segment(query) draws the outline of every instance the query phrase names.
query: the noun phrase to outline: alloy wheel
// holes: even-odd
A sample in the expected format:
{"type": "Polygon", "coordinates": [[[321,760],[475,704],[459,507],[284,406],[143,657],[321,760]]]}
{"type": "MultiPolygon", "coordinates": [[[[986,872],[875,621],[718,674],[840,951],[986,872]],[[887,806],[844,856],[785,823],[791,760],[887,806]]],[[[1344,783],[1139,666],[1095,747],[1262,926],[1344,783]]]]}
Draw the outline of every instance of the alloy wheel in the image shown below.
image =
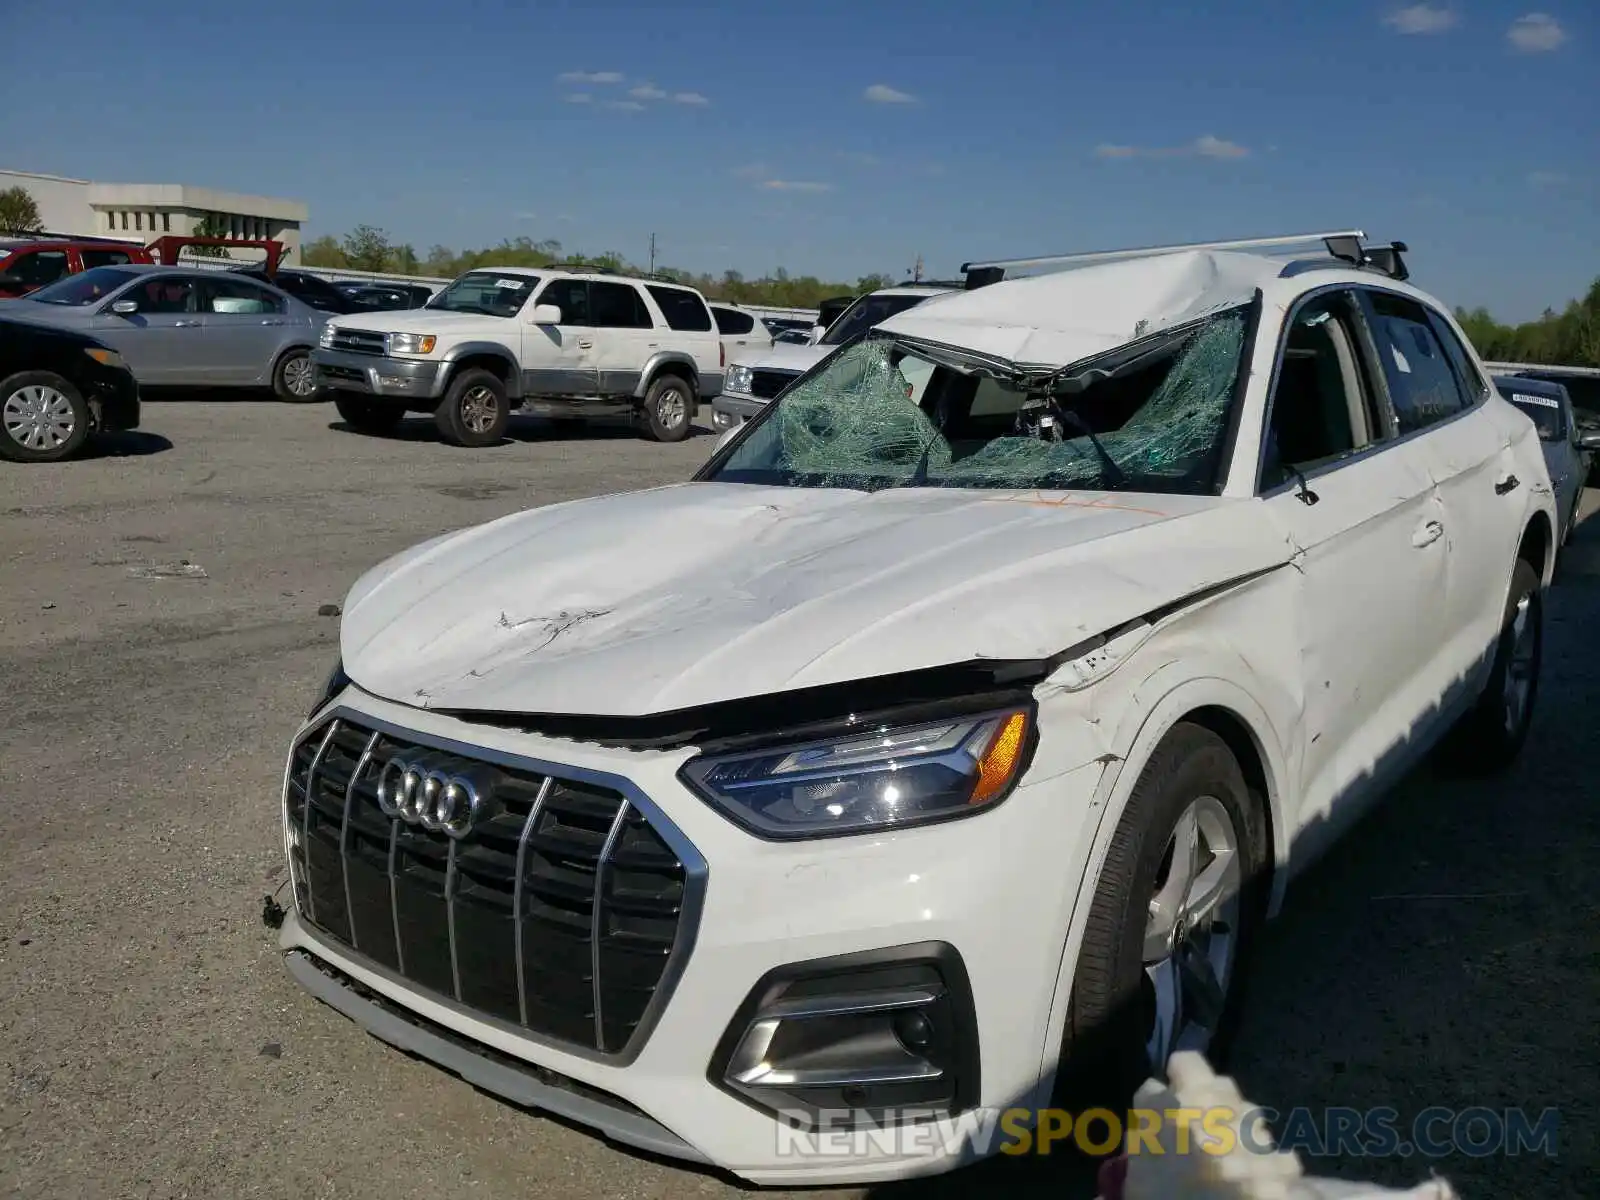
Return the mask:
{"type": "Polygon", "coordinates": [[[1145,1048],[1152,1071],[1164,1072],[1167,1061],[1178,1050],[1205,1051],[1221,1022],[1236,957],[1243,878],[1239,839],[1226,807],[1210,795],[1196,799],[1181,813],[1168,844],[1148,910],[1143,949],[1145,996],[1150,1017],[1145,1048]]]}
{"type": "Polygon", "coordinates": [[[487,433],[493,426],[498,408],[498,399],[490,389],[484,386],[477,386],[468,390],[461,398],[461,419],[466,428],[477,435],[487,433]]]}
{"type": "Polygon", "coordinates": [[[308,356],[297,356],[284,364],[283,375],[285,385],[292,394],[303,397],[311,395],[315,390],[315,380],[313,364],[308,356]]]}
{"type": "Polygon", "coordinates": [[[687,404],[683,393],[675,388],[668,388],[660,397],[657,404],[657,417],[662,427],[670,430],[678,428],[687,418],[687,404]]]}

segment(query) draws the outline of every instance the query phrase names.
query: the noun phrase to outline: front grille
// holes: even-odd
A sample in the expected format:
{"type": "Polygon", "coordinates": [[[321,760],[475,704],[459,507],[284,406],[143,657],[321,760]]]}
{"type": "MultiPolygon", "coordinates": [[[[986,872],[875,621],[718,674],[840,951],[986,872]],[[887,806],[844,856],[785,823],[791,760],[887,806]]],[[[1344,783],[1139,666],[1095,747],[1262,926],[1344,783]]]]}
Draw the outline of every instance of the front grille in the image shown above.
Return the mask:
{"type": "Polygon", "coordinates": [[[329,348],[334,350],[375,355],[385,355],[387,348],[386,336],[382,333],[356,329],[335,328],[330,335],[329,348]]]}
{"type": "Polygon", "coordinates": [[[358,369],[340,366],[319,365],[318,370],[322,376],[329,379],[365,384],[367,380],[365,372],[358,369]]]}
{"type": "Polygon", "coordinates": [[[641,810],[614,789],[477,756],[470,758],[341,716],[309,730],[291,752],[285,796],[297,909],[304,920],[329,937],[416,985],[548,1039],[608,1055],[628,1053],[665,996],[669,972],[693,936],[690,870],[641,810]],[[396,755],[422,768],[473,776],[485,801],[469,833],[458,840],[385,815],[378,804],[378,776],[396,755]]]}
{"type": "Polygon", "coordinates": [[[773,399],[786,387],[799,377],[799,373],[769,370],[756,370],[752,372],[751,393],[754,397],[765,400],[773,399]]]}

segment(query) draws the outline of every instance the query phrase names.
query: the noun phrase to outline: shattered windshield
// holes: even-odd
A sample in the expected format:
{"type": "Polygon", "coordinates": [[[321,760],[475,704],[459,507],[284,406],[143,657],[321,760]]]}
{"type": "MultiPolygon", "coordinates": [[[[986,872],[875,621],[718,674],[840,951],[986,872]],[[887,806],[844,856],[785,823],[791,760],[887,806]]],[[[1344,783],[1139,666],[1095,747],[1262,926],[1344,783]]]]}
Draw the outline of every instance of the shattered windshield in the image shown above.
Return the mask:
{"type": "Polygon", "coordinates": [[[840,351],[769,406],[723,462],[703,479],[772,485],[876,490],[893,487],[1117,490],[1197,494],[1214,493],[1244,350],[1249,313],[1240,307],[1061,368],[1011,363],[877,331],[840,351]]]}

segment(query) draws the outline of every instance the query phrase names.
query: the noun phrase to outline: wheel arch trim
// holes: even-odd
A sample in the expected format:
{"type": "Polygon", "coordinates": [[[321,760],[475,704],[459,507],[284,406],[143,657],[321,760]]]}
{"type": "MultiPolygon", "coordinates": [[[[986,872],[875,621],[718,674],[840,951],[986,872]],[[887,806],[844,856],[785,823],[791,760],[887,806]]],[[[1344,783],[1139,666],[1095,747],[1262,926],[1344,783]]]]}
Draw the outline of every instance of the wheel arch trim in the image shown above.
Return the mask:
{"type": "Polygon", "coordinates": [[[697,364],[691,355],[680,351],[660,351],[650,356],[644,364],[633,394],[634,399],[644,399],[664,367],[679,366],[685,369],[690,383],[698,396],[700,388],[700,377],[697,364]]]}
{"type": "Polygon", "coordinates": [[[1265,780],[1271,885],[1267,916],[1276,916],[1287,880],[1291,834],[1283,810],[1283,794],[1290,763],[1263,708],[1238,684],[1215,674],[1193,675],[1192,668],[1173,663],[1156,671],[1139,685],[1124,708],[1126,714],[1116,731],[1112,751],[1088,807],[1094,817],[1093,834],[1071,902],[1041,1052],[1037,1087],[1029,1103],[1035,1110],[1050,1105],[1075,973],[1089,914],[1112,839],[1139,778],[1155,749],[1175,726],[1199,709],[1223,710],[1252,737],[1265,780]]]}

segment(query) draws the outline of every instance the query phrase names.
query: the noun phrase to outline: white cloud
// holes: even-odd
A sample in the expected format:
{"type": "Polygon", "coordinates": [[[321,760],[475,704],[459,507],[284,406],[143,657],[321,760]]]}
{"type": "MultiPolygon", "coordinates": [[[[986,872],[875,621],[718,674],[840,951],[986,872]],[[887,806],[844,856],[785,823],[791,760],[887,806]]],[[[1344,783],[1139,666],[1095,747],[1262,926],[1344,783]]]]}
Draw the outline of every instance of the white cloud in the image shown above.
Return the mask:
{"type": "Polygon", "coordinates": [[[635,112],[644,111],[645,105],[635,101],[610,101],[604,107],[616,111],[635,112]]]}
{"type": "Polygon", "coordinates": [[[619,72],[605,71],[599,72],[569,71],[558,76],[558,81],[565,83],[602,85],[610,85],[622,83],[625,76],[619,72]]]}
{"type": "Polygon", "coordinates": [[[630,89],[628,95],[638,100],[645,101],[661,100],[667,97],[667,93],[652,83],[644,82],[630,89]]]}
{"type": "Polygon", "coordinates": [[[593,99],[592,95],[588,93],[572,93],[563,96],[563,100],[568,103],[577,104],[587,104],[592,103],[593,99]]]}
{"type": "Polygon", "coordinates": [[[1543,170],[1536,170],[1528,174],[1528,183],[1535,188],[1543,190],[1559,187],[1567,181],[1567,175],[1559,171],[1543,170]]]}
{"type": "Polygon", "coordinates": [[[1432,35],[1444,32],[1458,24],[1458,16],[1453,10],[1424,3],[1416,3],[1392,11],[1383,18],[1383,23],[1398,33],[1405,35],[1432,35]]]}
{"type": "Polygon", "coordinates": [[[911,104],[916,102],[917,97],[884,84],[875,84],[868,87],[864,93],[864,98],[869,102],[885,104],[911,104]]]}
{"type": "Polygon", "coordinates": [[[677,104],[693,106],[706,106],[711,103],[706,96],[696,92],[678,92],[673,94],[672,99],[677,104]]]}
{"type": "Polygon", "coordinates": [[[1223,159],[1236,159],[1246,157],[1251,153],[1247,148],[1237,143],[1218,138],[1211,135],[1206,135],[1196,139],[1192,146],[1193,152],[1204,157],[1223,159]]]}
{"type": "Polygon", "coordinates": [[[1098,157],[1110,159],[1201,157],[1228,160],[1242,159],[1250,155],[1250,150],[1243,145],[1208,134],[1197,138],[1188,144],[1174,147],[1147,147],[1119,144],[1102,144],[1096,147],[1094,153],[1098,157]]]}
{"type": "Polygon", "coordinates": [[[765,190],[817,193],[832,191],[834,186],[828,183],[811,181],[795,181],[779,179],[769,179],[761,182],[759,186],[765,190]]]}
{"type": "Polygon", "coordinates": [[[1568,35],[1556,18],[1548,14],[1535,12],[1516,18],[1507,31],[1507,39],[1515,49],[1527,53],[1537,53],[1554,51],[1568,40],[1568,35]]]}

